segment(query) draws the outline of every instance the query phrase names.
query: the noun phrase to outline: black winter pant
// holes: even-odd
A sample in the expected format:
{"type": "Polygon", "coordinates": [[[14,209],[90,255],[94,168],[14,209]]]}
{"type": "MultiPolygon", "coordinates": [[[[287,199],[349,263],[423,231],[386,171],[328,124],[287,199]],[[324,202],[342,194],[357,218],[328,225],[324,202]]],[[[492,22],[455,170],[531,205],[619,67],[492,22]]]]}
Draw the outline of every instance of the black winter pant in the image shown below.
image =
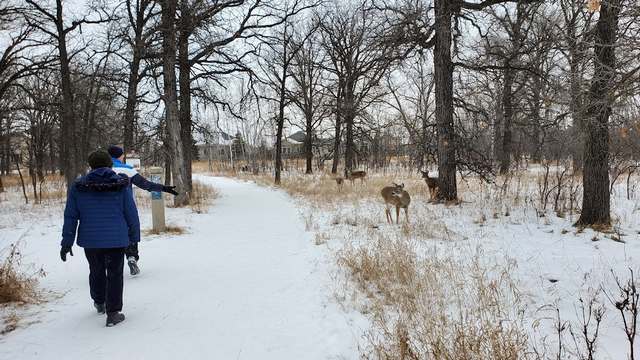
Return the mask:
{"type": "Polygon", "coordinates": [[[132,257],[134,257],[137,262],[139,259],[138,242],[130,242],[129,246],[126,248],[125,253],[125,254],[127,258],[132,257]]]}
{"type": "Polygon", "coordinates": [[[125,248],[115,248],[93,249],[85,248],[85,254],[89,263],[90,271],[89,278],[91,298],[97,303],[105,303],[107,312],[118,312],[122,310],[123,300],[123,279],[124,257],[125,248]]]}

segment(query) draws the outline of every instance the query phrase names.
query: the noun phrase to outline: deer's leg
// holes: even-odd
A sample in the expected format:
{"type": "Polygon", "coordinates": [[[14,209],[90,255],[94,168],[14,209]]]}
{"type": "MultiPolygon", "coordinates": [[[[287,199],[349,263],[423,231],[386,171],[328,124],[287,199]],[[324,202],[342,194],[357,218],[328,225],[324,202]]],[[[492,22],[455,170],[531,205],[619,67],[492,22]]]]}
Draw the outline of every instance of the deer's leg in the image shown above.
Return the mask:
{"type": "Polygon", "coordinates": [[[393,218],[392,220],[391,210],[389,206],[389,204],[385,204],[385,210],[386,218],[388,223],[393,224],[393,218]]]}
{"type": "Polygon", "coordinates": [[[399,224],[399,219],[400,207],[398,206],[396,206],[396,224],[399,224]]]}
{"type": "Polygon", "coordinates": [[[406,218],[406,222],[409,223],[408,211],[408,207],[404,208],[404,210],[406,218]]]}

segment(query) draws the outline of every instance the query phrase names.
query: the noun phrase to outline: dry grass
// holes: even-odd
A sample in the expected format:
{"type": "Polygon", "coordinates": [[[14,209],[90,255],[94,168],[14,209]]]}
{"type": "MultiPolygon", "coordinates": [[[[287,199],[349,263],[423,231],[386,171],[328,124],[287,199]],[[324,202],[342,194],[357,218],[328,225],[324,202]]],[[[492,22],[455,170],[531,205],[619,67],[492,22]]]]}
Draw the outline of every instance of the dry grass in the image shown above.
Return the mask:
{"type": "Polygon", "coordinates": [[[0,265],[0,304],[9,303],[18,303],[22,304],[35,303],[41,300],[41,296],[37,289],[38,278],[45,275],[44,271],[41,269],[32,274],[26,273],[22,267],[22,255],[17,244],[11,244],[4,252],[4,259],[0,265]]]}
{"type": "Polygon", "coordinates": [[[148,229],[142,232],[146,235],[160,235],[164,234],[177,235],[181,235],[186,233],[186,229],[183,227],[177,225],[173,225],[167,224],[165,227],[164,231],[159,231],[152,229],[148,229]]]}
{"type": "Polygon", "coordinates": [[[370,246],[347,247],[340,254],[338,263],[347,269],[350,278],[367,300],[366,311],[373,320],[373,327],[367,334],[368,346],[363,354],[365,358],[380,359],[444,359],[461,360],[488,359],[513,360],[526,358],[528,343],[524,318],[520,310],[522,303],[519,291],[509,275],[511,263],[490,268],[480,262],[482,255],[477,251],[465,260],[441,255],[435,252],[419,257],[414,244],[404,239],[389,237],[380,233],[370,246]]]}
{"type": "MultiPolygon", "coordinates": [[[[37,199],[34,194],[30,176],[23,174],[24,178],[26,194],[30,204],[39,202],[46,204],[54,204],[63,202],[66,198],[67,187],[64,177],[57,174],[52,174],[46,175],[44,181],[41,183],[36,183],[36,187],[37,199]]],[[[20,193],[21,199],[23,199],[21,183],[18,175],[2,176],[3,184],[6,192],[13,192],[20,193]]]]}
{"type": "Polygon", "coordinates": [[[190,203],[189,205],[192,210],[197,213],[206,213],[208,209],[214,201],[216,199],[220,196],[219,192],[212,186],[198,181],[193,181],[192,186],[192,191],[190,195],[190,203]]]}
{"type": "Polygon", "coordinates": [[[22,256],[18,244],[12,244],[0,254],[4,256],[4,260],[0,264],[0,305],[2,306],[4,314],[0,320],[0,335],[4,335],[16,329],[21,319],[15,311],[9,311],[9,305],[18,306],[43,302],[43,296],[37,287],[39,278],[45,276],[44,270],[40,269],[34,273],[30,273],[26,272],[22,265],[22,256]]]}

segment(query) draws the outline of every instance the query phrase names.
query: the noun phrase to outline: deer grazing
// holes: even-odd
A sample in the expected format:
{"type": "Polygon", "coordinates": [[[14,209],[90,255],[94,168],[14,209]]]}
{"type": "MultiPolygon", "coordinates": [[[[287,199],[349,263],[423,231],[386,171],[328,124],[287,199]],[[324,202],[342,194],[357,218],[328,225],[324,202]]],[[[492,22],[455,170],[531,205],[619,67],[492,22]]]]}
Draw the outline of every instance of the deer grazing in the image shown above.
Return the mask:
{"type": "Polygon", "coordinates": [[[409,222],[408,213],[408,208],[411,201],[410,196],[408,192],[404,190],[404,184],[398,184],[392,183],[392,186],[386,186],[381,190],[381,194],[384,200],[386,208],[385,207],[385,212],[388,223],[392,224],[393,222],[392,215],[390,210],[391,206],[395,206],[396,210],[396,223],[399,223],[399,218],[400,208],[403,208],[405,213],[407,223],[409,222]]]}
{"type": "Polygon", "coordinates": [[[427,171],[421,171],[422,175],[423,179],[424,178],[429,190],[430,196],[430,201],[433,202],[437,201],[439,190],[440,192],[440,181],[438,177],[433,178],[429,177],[429,172],[427,171]]]}
{"type": "Polygon", "coordinates": [[[339,177],[335,177],[334,179],[336,182],[338,188],[338,192],[341,192],[344,183],[344,179],[345,178],[337,176],[339,177]]]}
{"type": "Polygon", "coordinates": [[[366,171],[347,171],[346,178],[351,181],[352,186],[353,184],[355,179],[361,179],[361,183],[364,183],[365,178],[367,174],[366,171]]]}

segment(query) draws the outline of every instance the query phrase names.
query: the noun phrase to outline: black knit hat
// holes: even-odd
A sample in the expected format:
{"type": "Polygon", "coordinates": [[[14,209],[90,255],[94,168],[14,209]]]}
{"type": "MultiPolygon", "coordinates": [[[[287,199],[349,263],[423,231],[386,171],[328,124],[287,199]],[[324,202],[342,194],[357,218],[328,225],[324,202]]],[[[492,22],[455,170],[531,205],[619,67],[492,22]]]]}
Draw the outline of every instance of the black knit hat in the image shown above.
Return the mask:
{"type": "Polygon", "coordinates": [[[111,157],[116,159],[123,155],[124,151],[121,147],[114,145],[110,145],[108,148],[108,152],[111,157]]]}
{"type": "Polygon", "coordinates": [[[98,150],[91,153],[88,157],[88,163],[92,169],[100,168],[105,167],[112,167],[113,163],[110,154],[102,150],[98,150]]]}

